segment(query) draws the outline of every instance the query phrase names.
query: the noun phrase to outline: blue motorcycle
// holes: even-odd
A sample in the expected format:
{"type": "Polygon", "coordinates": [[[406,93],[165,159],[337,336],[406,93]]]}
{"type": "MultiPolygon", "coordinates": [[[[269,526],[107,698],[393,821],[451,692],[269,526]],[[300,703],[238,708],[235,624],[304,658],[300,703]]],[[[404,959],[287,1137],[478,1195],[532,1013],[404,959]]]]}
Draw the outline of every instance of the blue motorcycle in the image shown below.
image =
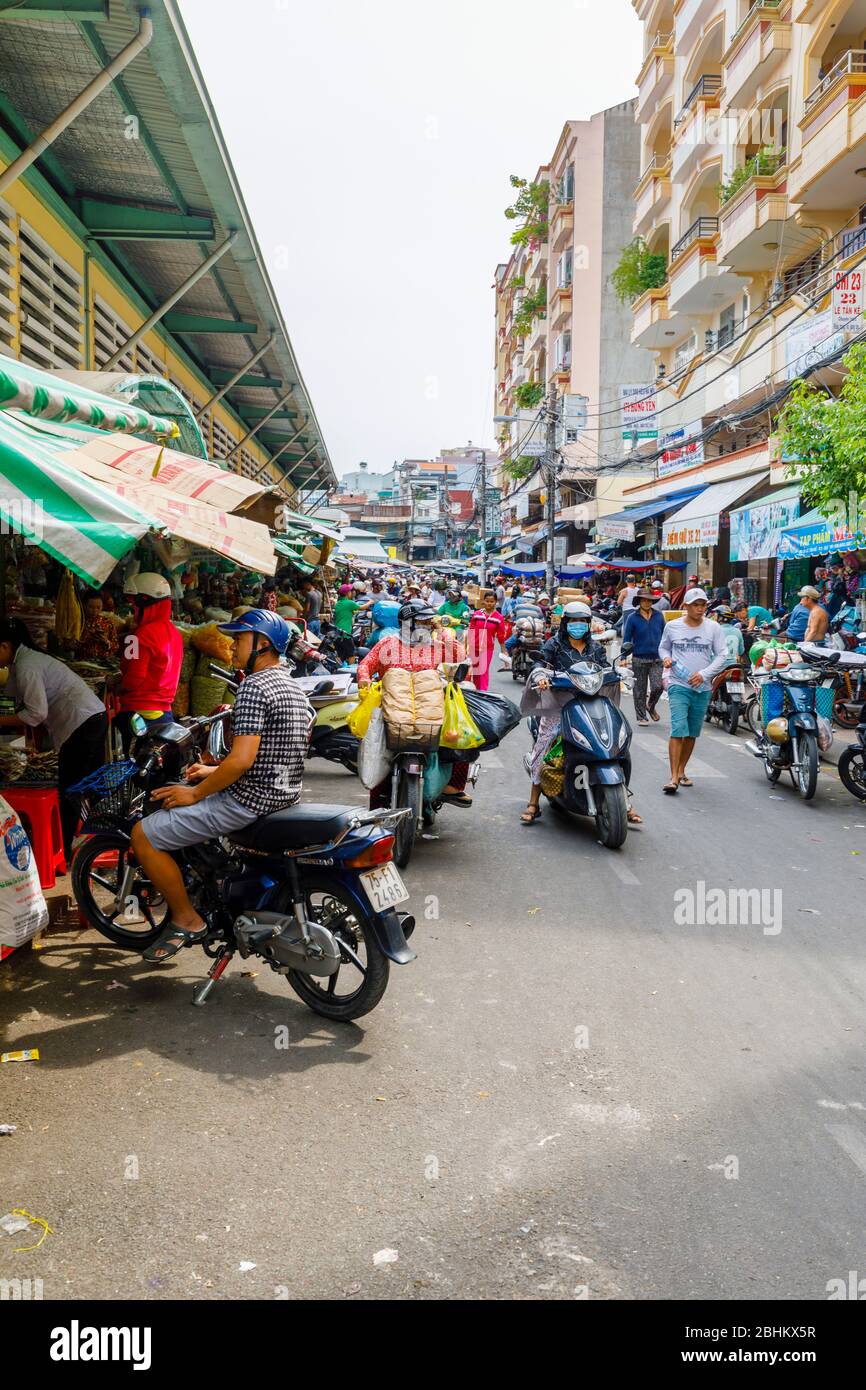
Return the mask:
{"type": "Polygon", "coordinates": [[[761,689],[762,713],[762,731],[759,739],[747,741],[746,748],[762,761],[768,781],[775,786],[783,772],[789,772],[794,785],[805,802],[815,797],[819,770],[819,688],[823,687],[826,692],[828,722],[832,712],[834,678],[833,669],[839,662],[840,652],[828,649],[800,647],[805,663],[773,670],[761,689]]]}
{"type": "Polygon", "coordinates": [[[561,716],[562,758],[542,777],[542,791],[554,807],[569,814],[594,817],[599,841],[607,848],[618,849],[625,843],[628,831],[628,810],[627,789],[631,772],[630,749],[632,730],[619,708],[620,674],[615,661],[612,668],[603,668],[590,661],[578,661],[566,672],[550,673],[550,689],[570,693],[572,697],[563,707],[561,716]]]}
{"type": "MultiPolygon", "coordinates": [[[[190,897],[210,928],[201,946],[213,963],[191,1001],[201,1006],[234,956],[259,958],[285,979],[298,996],[316,1013],[339,1022],[360,1018],[378,1005],[387,987],[391,963],[404,965],[416,958],[407,941],[416,923],[401,907],[410,897],[392,861],[396,831],[406,811],[367,811],[339,806],[302,803],[267,816],[225,839],[205,842],[175,853],[190,897]]],[[[231,711],[166,725],[150,734],[139,716],[130,761],[106,766],[70,790],[78,796],[83,828],[72,867],[73,894],[88,923],[117,946],[142,952],[152,945],[165,925],[169,910],[136,861],[129,841],[133,824],[147,812],[149,795],[154,789],[182,779],[184,768],[201,757],[205,743],[217,761],[224,746],[220,735],[231,711]]]]}

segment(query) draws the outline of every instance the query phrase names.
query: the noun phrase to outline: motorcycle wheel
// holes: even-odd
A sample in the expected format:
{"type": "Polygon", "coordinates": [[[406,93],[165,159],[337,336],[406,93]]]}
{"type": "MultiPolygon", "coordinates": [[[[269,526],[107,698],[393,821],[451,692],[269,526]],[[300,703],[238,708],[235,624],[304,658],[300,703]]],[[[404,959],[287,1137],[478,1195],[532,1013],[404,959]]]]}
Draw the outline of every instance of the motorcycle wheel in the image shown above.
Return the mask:
{"type": "Polygon", "coordinates": [[[412,813],[411,817],[407,817],[398,825],[395,836],[394,864],[402,870],[408,865],[414,848],[417,827],[422,811],[423,785],[421,777],[414,775],[410,776],[404,772],[400,777],[397,792],[396,809],[409,808],[412,813]]]}
{"type": "Polygon", "coordinates": [[[741,708],[740,704],[736,701],[732,700],[728,711],[724,718],[723,724],[727,733],[731,735],[736,735],[739,724],[741,708]]]}
{"type": "Polygon", "coordinates": [[[848,730],[855,730],[858,726],[860,718],[860,706],[850,702],[846,691],[838,691],[833,706],[833,719],[840,728],[848,730]]]}
{"type": "Polygon", "coordinates": [[[605,848],[618,849],[625,843],[628,831],[627,810],[627,796],[625,787],[621,784],[612,786],[599,785],[594,790],[597,809],[596,826],[600,841],[605,848]]]}
{"type": "Polygon", "coordinates": [[[360,911],[354,900],[338,882],[318,874],[304,880],[304,907],[309,918],[324,926],[348,946],[360,962],[360,967],[348,954],[336,974],[326,978],[315,977],[290,969],[286,977],[291,988],[312,1011],[333,1020],[347,1022],[370,1013],[381,1000],[388,985],[390,965],[378,946],[369,916],[360,911]]]}
{"type": "Polygon", "coordinates": [[[817,740],[813,734],[806,734],[801,736],[800,743],[800,762],[797,772],[797,787],[803,799],[807,801],[813,799],[817,789],[819,762],[819,754],[817,740]]]}
{"type": "Polygon", "coordinates": [[[760,702],[757,697],[752,697],[747,702],[745,709],[745,718],[749,728],[753,735],[757,738],[761,737],[763,731],[760,702]]]}
{"type": "Polygon", "coordinates": [[[857,799],[866,801],[866,756],[862,747],[853,747],[845,750],[840,759],[838,766],[838,770],[840,778],[847,790],[857,799]]]}
{"type": "Polygon", "coordinates": [[[129,864],[135,862],[129,842],[121,836],[105,831],[88,838],[75,853],[71,871],[73,894],[78,905],[90,925],[115,944],[126,949],[144,951],[157,939],[168,916],[168,906],[164,899],[154,896],[152,886],[136,864],[126,906],[117,909],[114,901],[118,887],[129,864]]]}

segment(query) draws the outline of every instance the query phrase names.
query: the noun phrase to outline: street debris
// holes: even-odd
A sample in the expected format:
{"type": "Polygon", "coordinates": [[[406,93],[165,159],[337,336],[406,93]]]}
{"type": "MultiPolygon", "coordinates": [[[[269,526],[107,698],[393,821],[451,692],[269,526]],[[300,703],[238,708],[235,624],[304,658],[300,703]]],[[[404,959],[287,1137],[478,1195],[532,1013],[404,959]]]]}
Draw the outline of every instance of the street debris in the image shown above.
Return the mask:
{"type": "Polygon", "coordinates": [[[38,1048],[27,1049],[7,1052],[0,1054],[0,1063],[24,1062],[40,1060],[40,1053],[38,1048]]]}
{"type": "Polygon", "coordinates": [[[396,1249],[388,1248],[384,1248],[374,1254],[373,1259],[374,1266],[379,1266],[396,1263],[399,1258],[399,1253],[396,1249]]]}
{"type": "Polygon", "coordinates": [[[13,1135],[17,1130],[17,1126],[13,1124],[0,1124],[0,1135],[13,1135]]]}
{"type": "Polygon", "coordinates": [[[248,1272],[255,1269],[257,1266],[255,1262],[249,1261],[241,1261],[239,1265],[239,1272],[248,1272]]]}

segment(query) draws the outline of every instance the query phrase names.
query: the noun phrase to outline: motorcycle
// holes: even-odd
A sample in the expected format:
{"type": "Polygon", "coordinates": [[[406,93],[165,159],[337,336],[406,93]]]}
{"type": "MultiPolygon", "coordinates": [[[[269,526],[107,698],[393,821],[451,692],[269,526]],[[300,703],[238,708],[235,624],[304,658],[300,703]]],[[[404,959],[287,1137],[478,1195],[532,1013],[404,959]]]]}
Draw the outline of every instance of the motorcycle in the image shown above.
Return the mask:
{"type": "MultiPolygon", "coordinates": [[[[202,948],[213,964],[191,1000],[201,1007],[235,955],[263,960],[316,1013],[339,1022],[361,1018],[379,1004],[387,988],[391,963],[404,965],[416,958],[408,942],[416,923],[401,907],[410,897],[392,861],[396,831],[406,814],[388,810],[369,812],[336,805],[299,804],[268,815],[227,837],[180,849],[174,855],[193,903],[208,925],[202,948]]],[[[131,845],[132,826],[147,812],[150,792],[175,780],[183,766],[203,755],[205,744],[216,762],[225,752],[224,728],[231,711],[223,711],[204,719],[188,719],[148,734],[144,719],[132,724],[136,737],[129,761],[108,765],[70,789],[78,798],[83,830],[71,868],[75,900],[88,923],[117,946],[143,953],[154,943],[168,920],[168,907],[136,861],[131,845]]]]}
{"type": "Polygon", "coordinates": [[[859,624],[856,610],[850,605],[844,605],[831,624],[827,645],[843,654],[839,664],[839,680],[834,701],[833,718],[840,727],[847,730],[856,730],[861,723],[866,705],[866,677],[861,667],[848,663],[846,658],[849,653],[864,654],[866,634],[859,632],[859,624]]]}
{"type": "Polygon", "coordinates": [[[713,682],[711,697],[706,716],[707,723],[716,718],[730,735],[736,735],[747,694],[742,668],[738,665],[732,665],[716,677],[713,682]]]}
{"type": "MultiPolygon", "coordinates": [[[[594,817],[599,841],[607,848],[618,849],[625,843],[628,831],[627,787],[631,771],[630,749],[632,730],[618,706],[621,676],[616,658],[611,668],[603,668],[590,661],[578,661],[566,672],[551,675],[551,690],[572,691],[573,697],[562,709],[561,728],[564,761],[561,790],[547,792],[542,781],[542,790],[554,807],[571,815],[594,817]]],[[[540,650],[532,654],[535,662],[543,661],[540,650]]]]}
{"type": "Polygon", "coordinates": [[[856,730],[857,744],[846,749],[840,757],[838,768],[840,779],[848,791],[860,801],[866,801],[866,714],[864,714],[856,730]]]}
{"type": "Polygon", "coordinates": [[[512,679],[516,682],[521,681],[525,683],[532,668],[533,662],[530,654],[535,638],[531,638],[518,633],[516,643],[511,654],[512,663],[511,668],[512,679]]]}
{"type": "Polygon", "coordinates": [[[812,655],[802,648],[805,664],[795,664],[771,671],[762,692],[764,706],[762,731],[759,739],[747,741],[746,748],[763,762],[766,778],[774,786],[784,770],[789,772],[794,786],[805,801],[812,800],[816,792],[819,767],[819,730],[817,706],[817,691],[823,677],[828,678],[840,656],[838,652],[816,648],[812,655]]]}

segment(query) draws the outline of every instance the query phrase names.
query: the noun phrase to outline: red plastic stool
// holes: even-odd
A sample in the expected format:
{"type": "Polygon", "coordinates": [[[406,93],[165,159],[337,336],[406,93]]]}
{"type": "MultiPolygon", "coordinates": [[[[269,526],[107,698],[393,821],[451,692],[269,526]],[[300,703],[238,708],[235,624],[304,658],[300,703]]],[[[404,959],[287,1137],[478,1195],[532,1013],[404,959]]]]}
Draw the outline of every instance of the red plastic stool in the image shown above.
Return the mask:
{"type": "Polygon", "coordinates": [[[2,789],[2,795],[19,816],[29,839],[40,879],[42,888],[54,888],[58,871],[62,876],[66,871],[66,863],[64,854],[59,795],[56,788],[35,788],[17,787],[13,786],[2,789]]]}

